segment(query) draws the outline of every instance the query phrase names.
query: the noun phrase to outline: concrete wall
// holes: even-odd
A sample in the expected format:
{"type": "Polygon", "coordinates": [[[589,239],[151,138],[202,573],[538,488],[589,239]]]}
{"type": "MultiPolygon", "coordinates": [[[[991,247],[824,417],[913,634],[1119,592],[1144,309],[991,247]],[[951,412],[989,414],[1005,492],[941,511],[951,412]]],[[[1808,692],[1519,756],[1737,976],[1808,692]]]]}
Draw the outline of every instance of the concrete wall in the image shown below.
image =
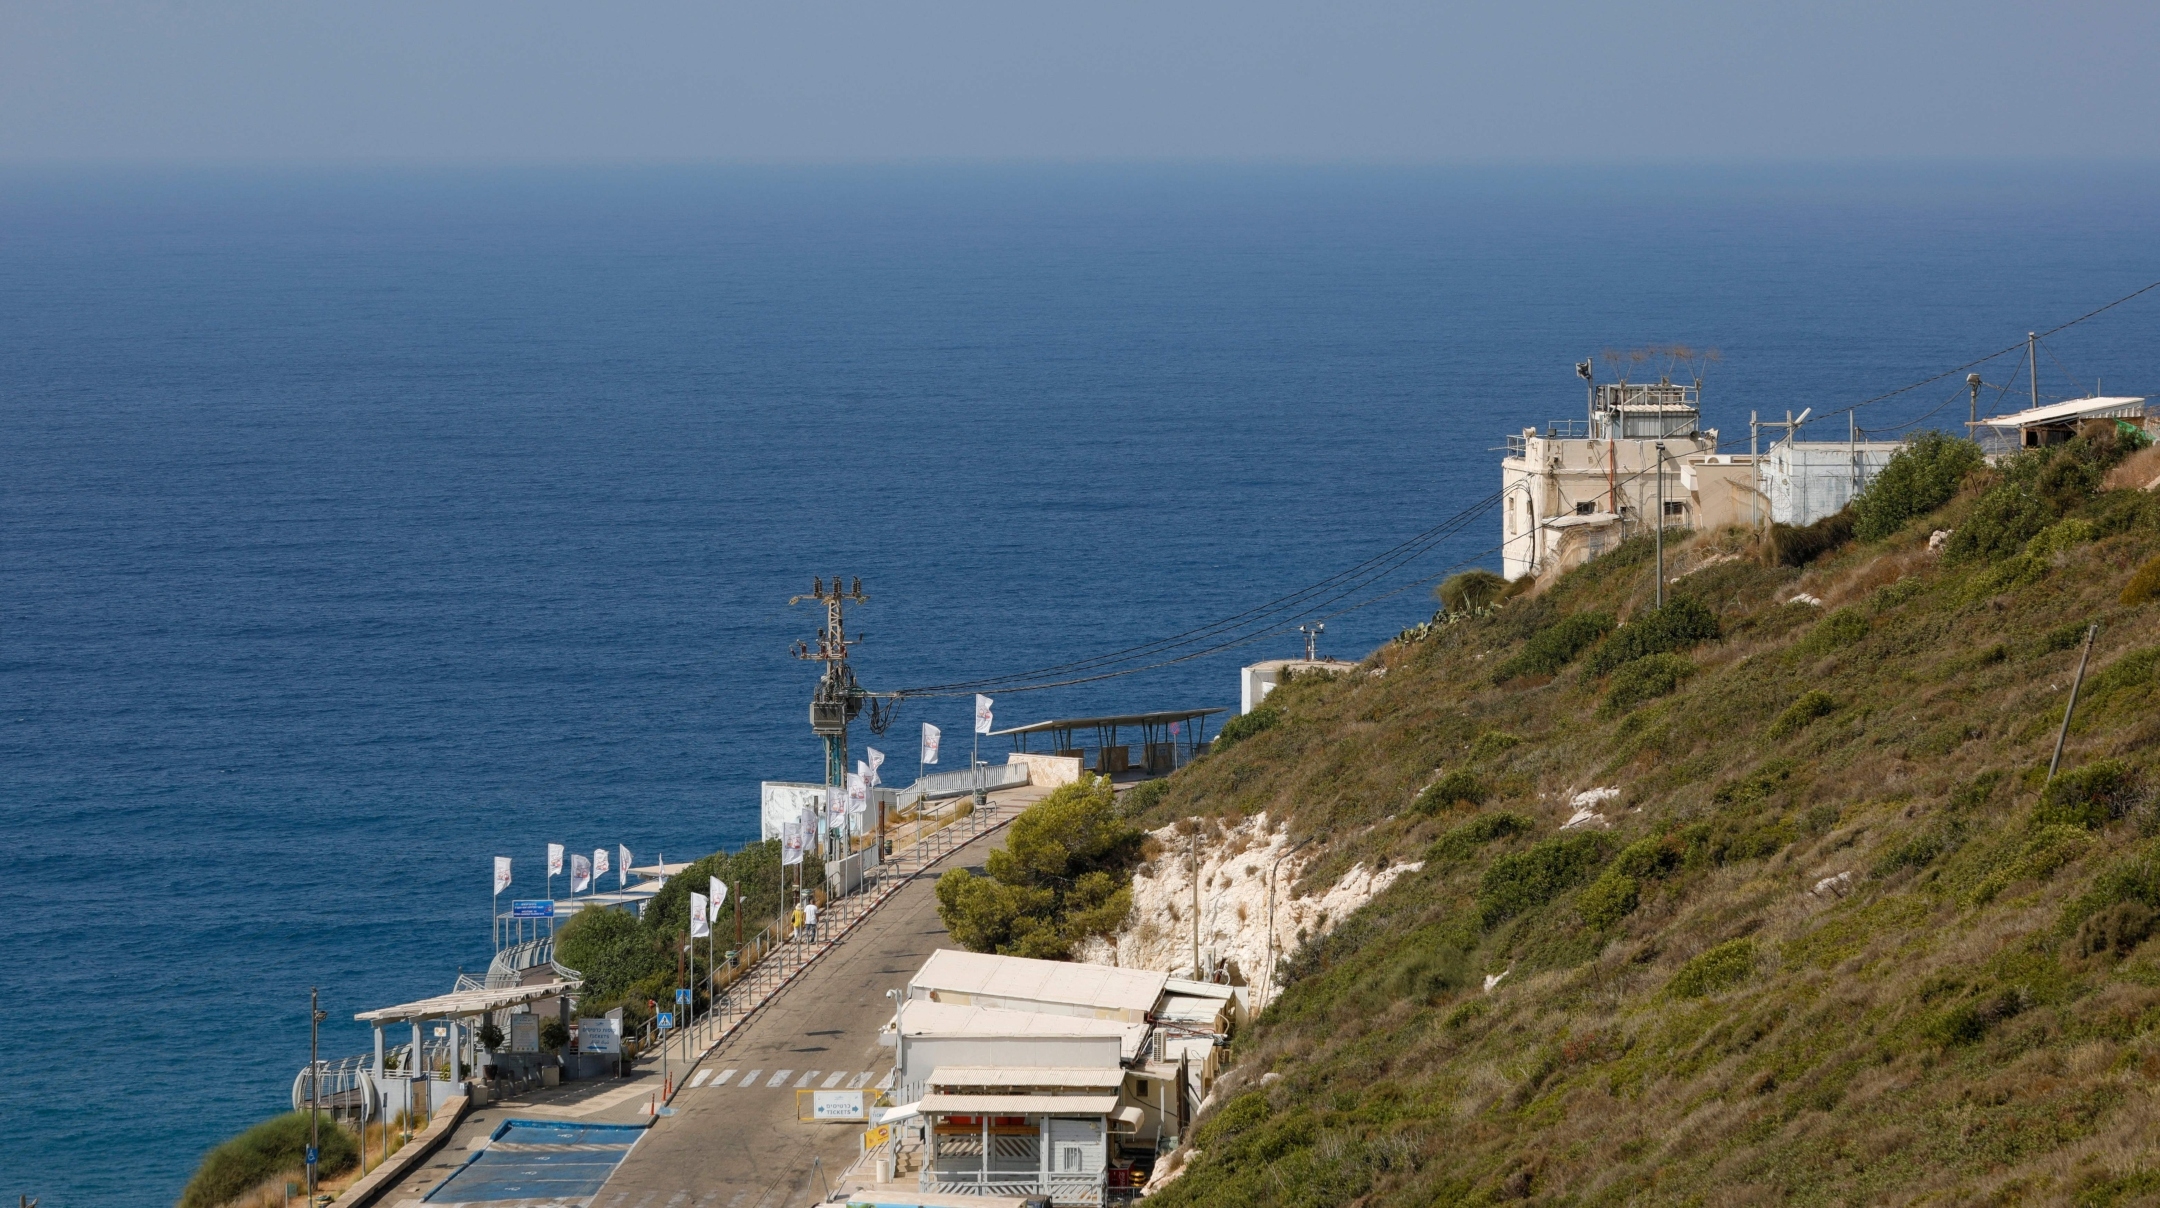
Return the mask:
{"type": "MultiPolygon", "coordinates": [[[[1615,492],[1630,536],[1656,520],[1658,491],[1656,441],[1644,439],[1549,438],[1525,433],[1522,455],[1503,459],[1501,524],[1503,573],[1509,579],[1548,569],[1561,537],[1543,523],[1555,517],[1578,514],[1578,504],[1596,511],[1610,511],[1615,492]]],[[[1666,439],[1664,499],[1683,503],[1682,513],[1666,520],[1673,527],[1697,527],[1692,503],[1680,481],[1681,464],[1688,458],[1715,451],[1718,433],[1704,430],[1694,437],[1678,436],[1666,439]]]]}
{"type": "Polygon", "coordinates": [[[1802,526],[1836,513],[1849,502],[1858,487],[1873,479],[1903,445],[1899,442],[1779,442],[1765,455],[1764,484],[1774,522],[1802,526]]]}
{"type": "Polygon", "coordinates": [[[1008,757],[1008,764],[1026,766],[1029,774],[1028,784],[1038,787],[1054,787],[1077,782],[1083,770],[1081,759],[1064,756],[1014,752],[1008,757]]]}

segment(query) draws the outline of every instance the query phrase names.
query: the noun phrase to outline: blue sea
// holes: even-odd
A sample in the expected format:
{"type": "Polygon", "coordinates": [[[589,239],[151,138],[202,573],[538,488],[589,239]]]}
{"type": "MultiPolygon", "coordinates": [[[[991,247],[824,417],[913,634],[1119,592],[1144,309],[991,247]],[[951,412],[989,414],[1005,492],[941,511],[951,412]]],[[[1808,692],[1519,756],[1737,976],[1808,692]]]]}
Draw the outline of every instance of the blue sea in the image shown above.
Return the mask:
{"type": "MultiPolygon", "coordinates": [[[[437,992],[489,960],[490,858],[514,858],[517,896],[540,896],[545,843],[685,858],[755,837],[757,781],[820,776],[805,709],[816,670],[788,653],[821,619],[786,602],[818,576],[860,576],[858,675],[874,691],[1025,671],[1183,631],[1310,584],[1444,521],[1495,489],[1502,435],[1582,408],[1573,363],[1607,349],[1677,342],[1720,350],[1703,387],[1710,420],[1744,441],[1748,412],[1839,408],[1990,352],[2160,278],[2160,171],[2127,166],[1379,169],[1100,167],[243,172],[15,170],[0,175],[0,1006],[0,1197],[34,1194],[48,1207],[170,1204],[206,1148],[283,1106],[307,1048],[307,990],[322,988],[328,1055],[367,1047],[352,1012],[437,992]]],[[[1000,726],[1062,715],[1235,704],[1238,663],[1299,652],[1294,632],[1125,678],[997,699],[1000,726]]],[[[2160,291],[2049,339],[2039,367],[2042,395],[2154,392],[2160,291]]],[[[1492,559],[1499,522],[1488,514],[1355,600],[1406,589],[1328,620],[1321,651],[1355,658],[1432,610],[1423,580],[1492,559]]],[[[966,752],[966,700],[908,700],[885,738],[888,781],[912,777],[916,723],[944,726],[950,767],[966,752]]],[[[1963,420],[1962,374],[1862,411],[1862,427],[1963,420]]]]}

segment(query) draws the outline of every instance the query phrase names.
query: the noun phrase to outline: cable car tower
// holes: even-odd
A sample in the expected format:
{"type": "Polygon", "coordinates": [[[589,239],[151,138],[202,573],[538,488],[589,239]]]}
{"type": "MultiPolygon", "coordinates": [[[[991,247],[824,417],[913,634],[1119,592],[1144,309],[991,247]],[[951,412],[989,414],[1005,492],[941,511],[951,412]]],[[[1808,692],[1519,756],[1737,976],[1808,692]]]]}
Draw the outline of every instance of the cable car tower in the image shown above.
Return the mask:
{"type": "Polygon", "coordinates": [[[790,606],[807,599],[823,603],[827,610],[827,625],[816,634],[815,645],[798,641],[792,650],[796,658],[824,663],[824,671],[815,689],[810,707],[811,729],[825,744],[825,782],[830,791],[843,791],[849,766],[848,724],[861,713],[867,695],[859,685],[848,662],[850,647],[862,639],[847,639],[844,628],[844,605],[867,603],[858,576],[844,592],[841,577],[835,576],[829,592],[820,578],[813,578],[813,593],[789,598],[790,606]]]}

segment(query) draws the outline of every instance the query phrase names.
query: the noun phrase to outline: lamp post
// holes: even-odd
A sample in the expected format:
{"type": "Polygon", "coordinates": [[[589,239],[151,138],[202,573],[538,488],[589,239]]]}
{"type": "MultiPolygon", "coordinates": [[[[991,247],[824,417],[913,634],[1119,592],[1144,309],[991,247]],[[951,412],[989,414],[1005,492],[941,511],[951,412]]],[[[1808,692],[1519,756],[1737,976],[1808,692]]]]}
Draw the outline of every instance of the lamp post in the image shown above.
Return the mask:
{"type": "Polygon", "coordinates": [[[319,1009],[319,990],[311,986],[310,997],[310,1062],[309,1073],[310,1095],[310,1138],[305,1157],[310,1208],[316,1204],[319,1149],[319,1127],[320,1071],[318,1051],[319,1025],[327,1015],[319,1009]]]}

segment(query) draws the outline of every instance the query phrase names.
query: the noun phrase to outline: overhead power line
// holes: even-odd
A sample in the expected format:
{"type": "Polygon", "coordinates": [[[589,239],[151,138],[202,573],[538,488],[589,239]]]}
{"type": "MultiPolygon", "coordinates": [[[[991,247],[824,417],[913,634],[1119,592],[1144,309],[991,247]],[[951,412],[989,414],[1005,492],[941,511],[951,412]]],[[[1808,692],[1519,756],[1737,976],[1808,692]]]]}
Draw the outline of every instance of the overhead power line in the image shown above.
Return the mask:
{"type": "MultiPolygon", "coordinates": [[[[941,697],[993,692],[1008,694],[1084,684],[1162,668],[1233,649],[1289,631],[1300,621],[1333,619],[1419,587],[1501,548],[1497,546],[1344,607],[1328,610],[1404,569],[1497,504],[1503,493],[1495,491],[1433,526],[1376,555],[1317,582],[1244,611],[1166,637],[1093,656],[1026,671],[900,690],[895,697],[941,697]]],[[[2029,347],[2026,339],[1862,401],[1824,412],[1822,418],[1845,414],[1895,398],[2029,347]]],[[[2034,335],[2041,340],[2083,323],[2159,288],[2156,281],[2034,335]]],[[[1912,421],[1879,430],[1891,431],[1924,422],[1956,400],[1954,396],[1912,421]]],[[[1719,444],[1720,451],[1742,443],[1736,438],[1719,444]]]]}

